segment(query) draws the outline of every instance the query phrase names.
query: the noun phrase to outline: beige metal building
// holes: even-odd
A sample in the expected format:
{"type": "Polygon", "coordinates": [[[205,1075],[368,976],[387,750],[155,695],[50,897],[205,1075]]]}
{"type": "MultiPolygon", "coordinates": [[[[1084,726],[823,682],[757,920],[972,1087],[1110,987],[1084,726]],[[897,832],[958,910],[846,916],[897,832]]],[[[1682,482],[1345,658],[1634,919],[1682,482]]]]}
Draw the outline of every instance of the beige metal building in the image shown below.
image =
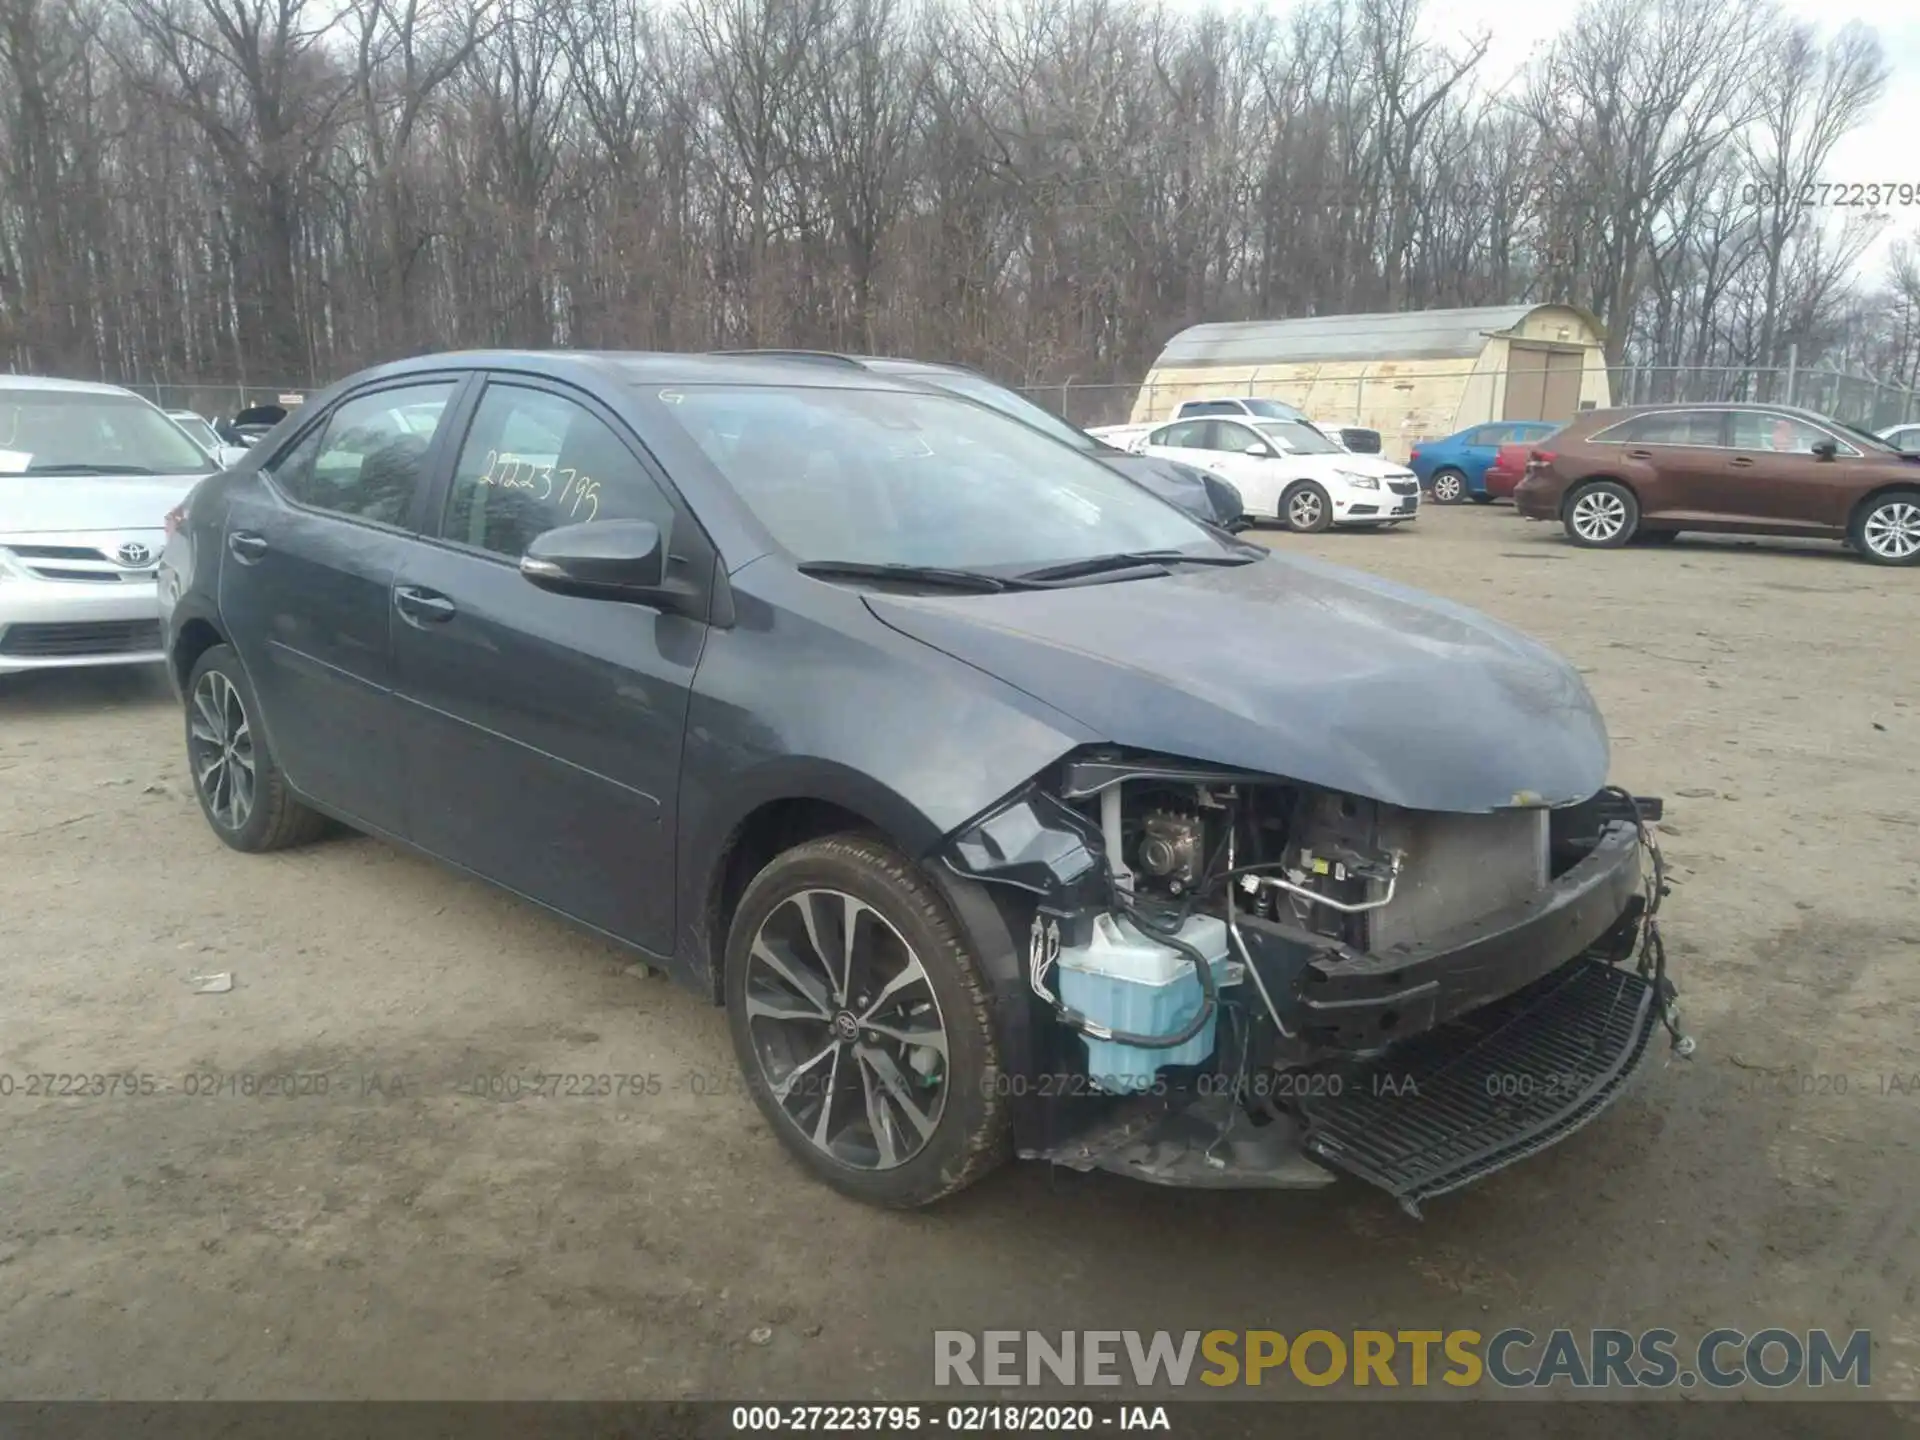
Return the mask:
{"type": "Polygon", "coordinates": [[[1318,422],[1365,426],[1381,432],[1384,452],[1403,460],[1412,446],[1473,424],[1502,419],[1569,419],[1579,410],[1611,403],[1601,326],[1589,312],[1563,304],[1509,306],[1313,317],[1288,320],[1205,324],[1184,330],[1170,339],[1140,388],[1131,419],[1138,424],[1162,420],[1187,399],[1247,395],[1265,396],[1297,406],[1318,422]]]}

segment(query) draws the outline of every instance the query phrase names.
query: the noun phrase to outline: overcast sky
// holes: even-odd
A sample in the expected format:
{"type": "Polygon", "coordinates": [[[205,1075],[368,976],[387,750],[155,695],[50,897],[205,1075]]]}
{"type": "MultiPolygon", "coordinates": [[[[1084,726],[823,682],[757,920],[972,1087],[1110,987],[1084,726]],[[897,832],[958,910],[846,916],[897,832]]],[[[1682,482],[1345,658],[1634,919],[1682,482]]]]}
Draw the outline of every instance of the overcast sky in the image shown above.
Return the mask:
{"type": "MultiPolygon", "coordinates": [[[[1783,0],[1782,9],[1790,15],[1813,22],[1825,33],[1858,19],[1877,31],[1890,63],[1891,80],[1871,120],[1839,145],[1828,174],[1814,178],[1837,183],[1868,182],[1905,183],[1920,191],[1920,50],[1920,5],[1913,0],[1783,0]]],[[[1577,0],[1442,0],[1431,8],[1433,34],[1447,40],[1487,31],[1494,37],[1483,69],[1490,79],[1523,65],[1530,51],[1564,28],[1577,8],[1577,0]]],[[[1920,204],[1890,208],[1891,221],[1862,261],[1869,280],[1877,282],[1889,243],[1897,237],[1920,237],[1920,204]]]]}
{"type": "MultiPolygon", "coordinates": [[[[1871,121],[1841,143],[1826,175],[1806,178],[1838,183],[1871,182],[1907,184],[1920,190],[1920,4],[1913,0],[1781,0],[1781,7],[1788,15],[1814,22],[1825,34],[1854,19],[1870,25],[1878,33],[1890,63],[1891,79],[1871,121]]],[[[1492,37],[1480,74],[1491,85],[1524,65],[1532,51],[1565,28],[1578,8],[1578,0],[1436,0],[1427,7],[1428,27],[1435,39],[1453,44],[1484,33],[1492,37]]],[[[1889,210],[1891,220],[1862,260],[1867,281],[1878,283],[1890,242],[1901,237],[1920,239],[1920,204],[1889,210]]],[[[1285,0],[1227,0],[1229,9],[1274,2],[1284,8],[1285,0]]],[[[1205,9],[1209,0],[1173,0],[1177,3],[1205,9]]],[[[1843,212],[1830,211],[1832,222],[1838,224],[1843,212]]]]}

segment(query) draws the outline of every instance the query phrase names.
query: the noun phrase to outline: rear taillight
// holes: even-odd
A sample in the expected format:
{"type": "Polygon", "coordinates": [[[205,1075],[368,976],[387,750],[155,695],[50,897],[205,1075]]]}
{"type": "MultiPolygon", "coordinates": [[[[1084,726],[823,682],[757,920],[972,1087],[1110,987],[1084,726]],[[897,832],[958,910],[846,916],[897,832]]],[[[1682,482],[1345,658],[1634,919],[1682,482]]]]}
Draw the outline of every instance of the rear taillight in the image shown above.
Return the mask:
{"type": "Polygon", "coordinates": [[[170,539],[180,532],[184,524],[187,511],[187,503],[183,501],[170,510],[163,518],[164,534],[170,539]]]}
{"type": "Polygon", "coordinates": [[[1419,460],[1421,452],[1418,447],[1414,447],[1410,453],[1410,463],[1419,460]]]}
{"type": "Polygon", "coordinates": [[[1533,449],[1530,454],[1530,462],[1545,465],[1549,465],[1555,462],[1558,455],[1554,452],[1537,449],[1533,449]]]}

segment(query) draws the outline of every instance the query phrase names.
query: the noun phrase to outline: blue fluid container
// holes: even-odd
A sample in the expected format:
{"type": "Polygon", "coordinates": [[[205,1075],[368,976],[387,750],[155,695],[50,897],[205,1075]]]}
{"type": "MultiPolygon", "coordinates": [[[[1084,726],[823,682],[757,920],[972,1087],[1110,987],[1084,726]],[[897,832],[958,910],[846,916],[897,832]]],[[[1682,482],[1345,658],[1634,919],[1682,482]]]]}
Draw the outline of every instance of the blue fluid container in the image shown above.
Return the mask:
{"type": "MultiPolygon", "coordinates": [[[[1116,914],[1102,914],[1095,919],[1090,939],[1085,946],[1062,948],[1057,961],[1059,993],[1064,1003],[1105,1028],[1152,1036],[1177,1034],[1203,1006],[1203,990],[1191,959],[1116,914]]],[[[1213,1054],[1216,1036],[1217,1012],[1194,1036],[1175,1048],[1158,1049],[1087,1037],[1089,1077],[1104,1091],[1129,1094],[1151,1088],[1158,1070],[1169,1065],[1199,1065],[1213,1054]]],[[[1229,959],[1228,933],[1223,918],[1195,915],[1178,931],[1179,938],[1208,958],[1216,987],[1226,984],[1229,959]]]]}

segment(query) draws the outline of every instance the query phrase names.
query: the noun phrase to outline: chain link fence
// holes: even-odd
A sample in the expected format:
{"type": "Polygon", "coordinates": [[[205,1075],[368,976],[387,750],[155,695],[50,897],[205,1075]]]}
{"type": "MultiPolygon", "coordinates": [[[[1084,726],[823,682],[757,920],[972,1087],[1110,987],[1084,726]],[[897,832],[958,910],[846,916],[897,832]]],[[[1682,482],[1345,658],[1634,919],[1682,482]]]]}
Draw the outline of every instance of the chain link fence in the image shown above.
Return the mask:
{"type": "Polygon", "coordinates": [[[164,410],[192,411],[211,421],[229,419],[243,410],[260,405],[290,406],[302,401],[314,392],[311,387],[301,385],[281,386],[215,382],[189,383],[160,383],[139,381],[125,384],[125,388],[151,401],[164,410]]]}
{"type": "MultiPolygon", "coordinates": [[[[1339,374],[1250,385],[1246,382],[1148,384],[1067,382],[1021,386],[1022,394],[1083,428],[1131,423],[1139,401],[1143,415],[1168,418],[1182,400],[1263,393],[1303,409],[1316,421],[1339,425],[1361,425],[1380,430],[1389,447],[1435,439],[1472,424],[1514,418],[1571,418],[1565,415],[1504,414],[1509,378],[1537,388],[1544,373],[1535,369],[1480,371],[1392,367],[1391,372],[1357,376],[1339,374]]],[[[1920,393],[1868,377],[1815,368],[1618,366],[1608,372],[1612,405],[1743,401],[1796,405],[1872,431],[1920,419],[1920,393]]]]}

